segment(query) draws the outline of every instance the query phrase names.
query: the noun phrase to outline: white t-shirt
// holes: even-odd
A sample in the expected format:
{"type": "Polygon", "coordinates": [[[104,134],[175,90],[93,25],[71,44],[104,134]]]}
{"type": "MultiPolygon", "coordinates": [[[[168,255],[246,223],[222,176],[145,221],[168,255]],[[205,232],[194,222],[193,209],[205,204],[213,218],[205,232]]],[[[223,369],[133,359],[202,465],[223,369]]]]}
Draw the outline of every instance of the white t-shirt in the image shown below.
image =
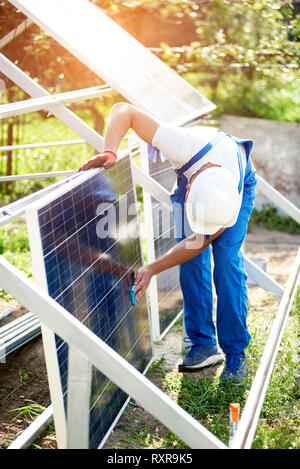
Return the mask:
{"type": "MultiPolygon", "coordinates": [[[[152,145],[158,148],[161,152],[170,162],[174,168],[178,169],[184,165],[199,151],[217,135],[218,129],[211,127],[199,126],[187,128],[183,128],[168,124],[162,124],[157,130],[153,137],[152,145]]],[[[233,139],[227,136],[223,136],[218,142],[204,157],[184,173],[188,179],[205,164],[209,162],[220,165],[230,171],[236,180],[238,185],[240,178],[240,173],[237,152],[237,144],[233,139]]],[[[246,161],[246,154],[244,146],[241,145],[243,172],[245,175],[246,161]]]]}

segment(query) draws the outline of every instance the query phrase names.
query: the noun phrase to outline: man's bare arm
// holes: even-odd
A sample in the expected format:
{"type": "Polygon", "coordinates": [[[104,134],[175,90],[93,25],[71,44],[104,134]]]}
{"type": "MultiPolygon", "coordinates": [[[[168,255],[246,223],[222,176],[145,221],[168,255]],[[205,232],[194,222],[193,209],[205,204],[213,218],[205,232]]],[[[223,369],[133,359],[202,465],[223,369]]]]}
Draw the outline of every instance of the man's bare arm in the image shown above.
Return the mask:
{"type": "Polygon", "coordinates": [[[118,103],[112,107],[108,120],[105,134],[104,149],[111,150],[117,152],[121,141],[127,133],[129,129],[133,129],[140,138],[146,142],[151,144],[154,135],[160,124],[154,117],[130,104],[124,103],[118,103]]]}
{"type": "Polygon", "coordinates": [[[128,103],[117,103],[112,108],[109,115],[104,140],[104,149],[102,154],[96,155],[81,167],[80,170],[87,170],[93,168],[104,166],[106,169],[116,162],[116,154],[122,140],[130,129],[134,130],[139,137],[147,143],[152,143],[153,136],[161,123],[149,114],[128,103]]]}
{"type": "Polygon", "coordinates": [[[220,229],[219,231],[212,235],[207,240],[204,236],[193,234],[179,243],[164,255],[152,263],[147,266],[140,268],[137,273],[135,284],[135,291],[136,299],[139,300],[148,286],[153,275],[156,275],[165,270],[188,261],[195,257],[206,249],[212,241],[223,233],[224,229],[220,229]]]}

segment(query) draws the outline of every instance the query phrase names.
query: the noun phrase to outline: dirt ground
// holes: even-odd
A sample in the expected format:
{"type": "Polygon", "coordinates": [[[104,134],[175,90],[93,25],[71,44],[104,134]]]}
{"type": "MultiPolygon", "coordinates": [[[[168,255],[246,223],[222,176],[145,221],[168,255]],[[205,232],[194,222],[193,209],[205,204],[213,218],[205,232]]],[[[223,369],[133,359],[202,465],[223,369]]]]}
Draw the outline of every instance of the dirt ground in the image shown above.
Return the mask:
{"type": "MultiPolygon", "coordinates": [[[[50,398],[41,336],[32,341],[8,356],[5,363],[0,363],[0,448],[5,449],[16,436],[20,432],[28,426],[28,422],[21,416],[17,417],[18,412],[13,412],[13,410],[30,404],[34,402],[46,407],[50,404],[50,398]]],[[[300,244],[300,236],[281,232],[270,231],[260,227],[256,227],[247,236],[244,248],[246,256],[267,259],[267,271],[276,281],[282,285],[286,282],[294,259],[300,244]]],[[[124,448],[129,446],[125,439],[130,431],[143,431],[146,426],[148,431],[163,437],[169,431],[138,405],[129,405],[106,443],[105,448],[124,448]]],[[[169,369],[176,368],[181,359],[181,333],[178,327],[173,331],[169,332],[161,343],[155,345],[156,360],[164,356],[165,366],[169,369]]],[[[259,287],[249,285],[249,310],[263,311],[270,296],[259,287]]],[[[0,322],[0,327],[27,311],[16,302],[10,302],[0,301],[0,312],[9,307],[13,308],[14,312],[0,322]]],[[[51,432],[47,432],[36,443],[36,447],[44,449],[56,449],[56,443],[51,436],[51,432]]],[[[160,373],[153,370],[151,374],[151,380],[160,387],[160,373]]],[[[204,370],[200,373],[217,373],[221,371],[222,365],[209,370],[204,370]]],[[[130,448],[140,448],[139,442],[130,441],[130,448]]]]}

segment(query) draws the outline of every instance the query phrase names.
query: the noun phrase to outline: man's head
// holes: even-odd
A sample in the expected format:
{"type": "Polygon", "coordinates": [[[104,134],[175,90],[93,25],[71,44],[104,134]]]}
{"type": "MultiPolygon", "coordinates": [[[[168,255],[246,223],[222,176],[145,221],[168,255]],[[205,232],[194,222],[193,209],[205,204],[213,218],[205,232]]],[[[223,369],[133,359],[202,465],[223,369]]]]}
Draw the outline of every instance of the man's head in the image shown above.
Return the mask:
{"type": "Polygon", "coordinates": [[[238,213],[238,205],[239,197],[237,184],[232,175],[229,171],[219,165],[216,165],[209,162],[201,167],[197,172],[193,174],[187,185],[186,206],[188,220],[191,228],[195,233],[206,234],[215,234],[219,229],[228,227],[233,225],[236,221],[238,213]]]}

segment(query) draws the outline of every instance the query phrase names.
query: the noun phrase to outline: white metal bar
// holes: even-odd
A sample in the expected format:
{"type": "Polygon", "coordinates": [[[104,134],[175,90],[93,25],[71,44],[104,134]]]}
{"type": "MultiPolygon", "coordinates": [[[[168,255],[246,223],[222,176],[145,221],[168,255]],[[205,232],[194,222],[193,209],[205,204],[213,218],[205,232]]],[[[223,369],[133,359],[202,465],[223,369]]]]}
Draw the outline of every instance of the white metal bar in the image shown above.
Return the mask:
{"type": "Polygon", "coordinates": [[[69,347],[68,354],[68,384],[67,407],[67,449],[89,449],[89,416],[90,402],[91,384],[92,368],[89,362],[81,353],[81,352],[73,347],[69,347]]]}
{"type": "MultiPolygon", "coordinates": [[[[49,327],[47,321],[41,321],[41,328],[49,386],[50,397],[54,407],[54,422],[56,431],[57,445],[60,450],[66,448],[67,442],[67,426],[64,401],[60,377],[60,373],[56,347],[56,339],[53,329],[49,327]]],[[[38,218],[36,210],[28,210],[26,213],[26,219],[29,242],[32,261],[33,272],[36,286],[40,288],[48,294],[48,288],[44,262],[41,256],[42,248],[41,241],[38,218]]]]}
{"type": "Polygon", "coordinates": [[[13,312],[13,309],[12,308],[8,308],[6,309],[0,313],[0,321],[6,317],[13,312]]]}
{"type": "Polygon", "coordinates": [[[300,224],[300,209],[297,207],[278,191],[271,185],[261,177],[262,176],[257,175],[257,188],[269,199],[277,206],[285,212],[298,223],[300,224]]]}
{"type": "Polygon", "coordinates": [[[300,269],[300,248],[295,260],[279,306],[279,308],[270,333],[256,374],[243,412],[234,438],[232,442],[231,448],[248,449],[251,447],[260,413],[271,376],[277,354],[293,300],[297,287],[297,281],[300,269]]]}
{"type": "Polygon", "coordinates": [[[22,433],[9,445],[7,449],[24,449],[29,448],[40,435],[50,424],[53,418],[53,408],[52,404],[46,408],[22,433]]]}
{"type": "Polygon", "coordinates": [[[86,140],[80,139],[74,139],[72,140],[61,141],[47,142],[43,142],[27,144],[13,145],[2,146],[0,147],[0,151],[17,151],[23,149],[31,149],[47,147],[56,146],[62,146],[83,144],[87,144],[86,140]]]}
{"type": "Polygon", "coordinates": [[[66,182],[63,180],[42,189],[20,199],[7,205],[0,208],[0,227],[12,221],[23,214],[25,210],[25,208],[36,200],[48,193],[50,193],[58,187],[64,184],[66,182]]]}
{"type": "Polygon", "coordinates": [[[32,340],[36,337],[40,335],[41,330],[39,322],[35,324],[31,325],[25,329],[19,334],[11,339],[7,341],[4,341],[3,345],[0,345],[0,360],[3,360],[8,355],[24,345],[28,342],[32,340]]]}
{"type": "Polygon", "coordinates": [[[41,321],[54,331],[71,346],[79,350],[91,363],[128,394],[136,400],[148,411],[184,441],[192,448],[221,449],[227,448],[224,444],[168,397],[124,359],[51,298],[2,257],[0,255],[0,285],[22,304],[39,316],[41,321]]]}
{"type": "Polygon", "coordinates": [[[145,191],[153,197],[161,204],[169,210],[172,211],[172,206],[170,198],[170,193],[160,184],[153,178],[142,169],[138,168],[136,165],[132,165],[132,175],[135,183],[139,184],[145,191]]]}
{"type": "Polygon", "coordinates": [[[3,182],[15,181],[20,180],[39,179],[55,177],[68,177],[73,175],[77,173],[77,171],[75,171],[69,170],[71,171],[66,171],[50,172],[40,173],[26,174],[20,175],[6,176],[0,177],[0,183],[3,182]]]}
{"type": "Polygon", "coordinates": [[[214,109],[214,105],[187,82],[143,46],[93,4],[85,0],[43,0],[42,4],[39,0],[9,0],[12,4],[18,8],[74,55],[129,101],[153,114],[164,122],[169,122],[173,119],[188,114],[193,111],[199,109],[199,113],[214,109]],[[107,41],[107,37],[113,37],[114,41],[107,41]],[[107,46],[99,48],[97,44],[104,44],[107,46]],[[79,29],[83,34],[78,34],[79,29]]]}
{"type": "MultiPolygon", "coordinates": [[[[143,191],[143,202],[146,232],[147,262],[149,264],[155,261],[154,229],[153,220],[153,215],[151,194],[142,185],[143,191]]],[[[159,306],[158,296],[157,276],[152,277],[152,278],[148,288],[150,311],[150,321],[152,338],[153,342],[160,340],[159,306]]],[[[150,182],[155,180],[149,176],[149,163],[147,147],[146,143],[141,141],[140,144],[140,149],[141,165],[144,171],[143,180],[145,183],[145,175],[150,182]]],[[[138,174],[134,175],[134,169],[135,165],[132,165],[133,175],[133,180],[140,185],[141,179],[138,174]]],[[[149,191],[149,184],[148,189],[149,191]]]]}
{"type": "Polygon", "coordinates": [[[29,19],[27,18],[15,28],[0,39],[0,49],[2,49],[4,47],[16,37],[28,28],[33,22],[29,19]]]}
{"type": "MultiPolygon", "coordinates": [[[[56,104],[49,106],[49,110],[89,144],[98,151],[101,152],[103,148],[103,137],[72,112],[61,104],[56,104]]],[[[32,79],[2,54],[0,54],[0,71],[12,80],[18,86],[31,96],[33,97],[50,96],[50,94],[40,85],[32,79]]]]}
{"type": "Polygon", "coordinates": [[[250,278],[253,280],[261,287],[266,291],[273,293],[276,299],[280,301],[284,292],[284,288],[273,279],[256,264],[248,258],[244,257],[245,268],[250,278]]]}
{"type": "MultiPolygon", "coordinates": [[[[66,183],[70,183],[69,182],[71,178],[79,176],[76,171],[71,171],[69,178],[58,182],[33,193],[7,205],[0,208],[0,227],[10,222],[24,214],[26,208],[44,195],[52,193],[57,188],[62,186],[66,183]]],[[[118,153],[118,161],[125,157],[129,155],[129,150],[127,149],[118,153]]]]}
{"type": "Polygon", "coordinates": [[[0,106],[0,119],[2,119],[24,114],[37,111],[48,108],[55,104],[68,104],[74,102],[90,99],[102,96],[112,91],[111,88],[106,85],[101,85],[94,87],[52,95],[42,97],[34,98],[12,103],[4,104],[0,106]]]}

